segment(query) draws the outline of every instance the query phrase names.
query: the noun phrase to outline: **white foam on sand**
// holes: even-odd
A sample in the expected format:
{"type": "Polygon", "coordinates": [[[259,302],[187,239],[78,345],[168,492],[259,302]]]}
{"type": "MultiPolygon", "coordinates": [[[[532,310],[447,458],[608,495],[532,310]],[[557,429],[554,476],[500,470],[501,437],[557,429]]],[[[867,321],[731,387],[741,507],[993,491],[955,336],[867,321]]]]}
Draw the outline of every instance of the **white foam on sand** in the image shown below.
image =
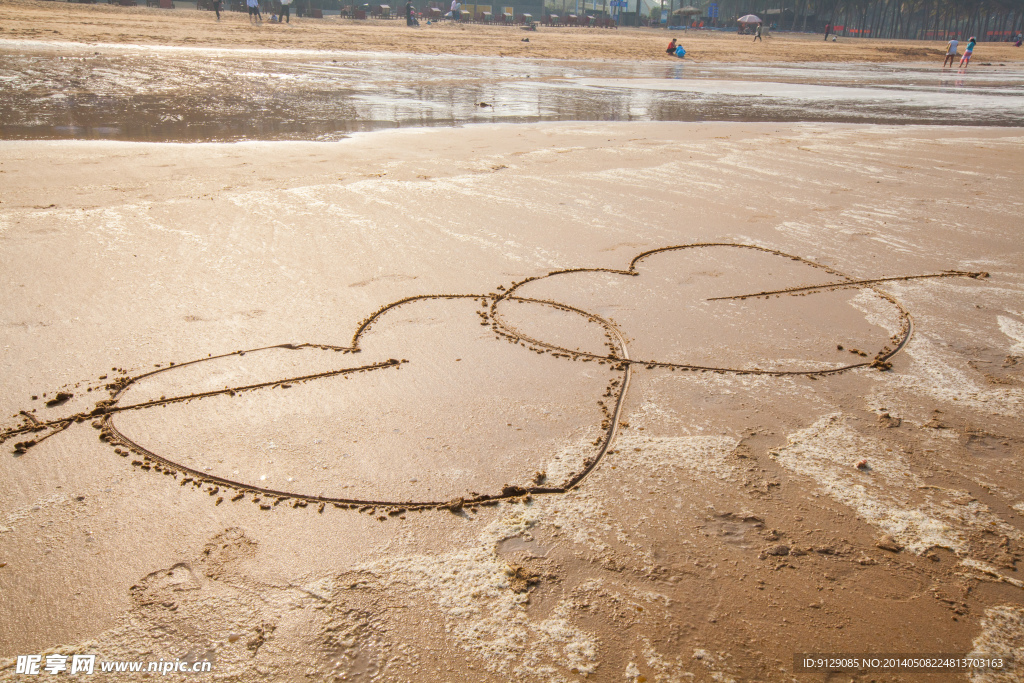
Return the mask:
{"type": "Polygon", "coordinates": [[[546,477],[545,484],[550,485],[561,485],[567,482],[573,473],[581,470],[583,463],[587,458],[596,456],[598,452],[593,440],[583,439],[578,440],[568,443],[552,456],[545,466],[544,471],[546,477]]]}
{"type": "Polygon", "coordinates": [[[867,322],[881,328],[891,335],[897,334],[901,330],[902,319],[899,308],[872,290],[862,289],[850,301],[851,306],[863,313],[867,322]]]}
{"type": "Polygon", "coordinates": [[[969,531],[991,530],[1013,538],[1023,538],[1023,534],[1004,522],[986,506],[978,501],[962,504],[951,502],[952,498],[969,497],[965,492],[925,486],[900,454],[879,441],[862,436],[849,427],[841,414],[836,413],[821,418],[809,427],[791,434],[787,445],[772,452],[772,456],[786,469],[814,480],[819,492],[855,510],[861,519],[892,537],[911,552],[922,554],[934,547],[948,548],[966,559],[970,552],[969,531]],[[861,458],[868,461],[870,469],[861,471],[854,466],[861,458]]]}
{"type": "Polygon", "coordinates": [[[788,445],[772,453],[776,460],[788,469],[813,479],[818,485],[819,491],[854,509],[863,520],[887,533],[913,552],[920,554],[935,546],[959,550],[965,545],[962,537],[948,525],[916,509],[907,506],[906,502],[885,491],[879,480],[902,476],[912,481],[914,477],[899,457],[880,457],[879,449],[849,429],[837,413],[822,418],[808,428],[790,435],[788,445]],[[853,467],[861,458],[868,458],[872,464],[872,475],[868,475],[853,467]]]}
{"type": "Polygon", "coordinates": [[[1015,342],[1009,349],[1010,354],[1016,356],[1024,356],[1024,323],[1005,316],[998,316],[997,319],[1000,330],[1008,337],[1015,342]]]}
{"type": "Polygon", "coordinates": [[[527,595],[512,592],[510,566],[497,553],[499,541],[529,532],[543,512],[540,506],[528,505],[490,524],[471,547],[439,555],[413,555],[387,558],[355,569],[376,576],[385,591],[413,592],[435,603],[445,615],[446,629],[453,643],[477,658],[481,666],[493,674],[509,676],[539,675],[550,681],[568,681],[561,672],[573,669],[586,674],[597,669],[599,644],[596,637],[570,622],[571,602],[561,601],[547,619],[532,620],[525,609],[527,595]]]}
{"type": "Polygon", "coordinates": [[[606,476],[617,479],[615,494],[616,500],[635,500],[630,509],[631,523],[639,528],[660,524],[662,511],[642,502],[653,488],[679,499],[679,492],[696,482],[698,489],[705,481],[731,484],[737,479],[737,470],[731,462],[738,441],[730,437],[710,436],[664,437],[644,434],[631,429],[629,434],[620,434],[614,445],[614,450],[591,476],[594,486],[584,485],[561,497],[545,500],[545,521],[579,546],[601,553],[611,551],[613,542],[619,549],[630,548],[635,552],[635,559],[645,565],[651,563],[642,534],[637,528],[626,530],[619,521],[621,515],[608,513],[607,492],[592,493],[606,476]]]}
{"type": "Polygon", "coordinates": [[[1020,667],[1024,661],[1024,607],[1005,605],[986,609],[984,617],[981,621],[982,632],[973,641],[973,650],[969,657],[1012,657],[1013,661],[1010,670],[972,673],[969,680],[973,683],[1015,683],[1021,680],[1020,667]]]}
{"type": "Polygon", "coordinates": [[[990,564],[976,560],[972,558],[966,558],[961,560],[961,565],[973,570],[978,574],[989,577],[998,581],[1004,582],[1019,588],[1024,588],[1024,582],[1017,579],[1000,574],[998,570],[990,564]]]}
{"type": "MultiPolygon", "coordinates": [[[[730,393],[741,396],[768,391],[778,400],[813,400],[817,406],[826,409],[831,404],[822,399],[808,397],[808,388],[790,376],[742,375],[710,372],[700,372],[651,374],[646,387],[646,395],[650,397],[630,415],[629,423],[635,426],[643,425],[645,420],[660,419],[667,414],[665,406],[672,404],[680,392],[680,382],[693,383],[709,393],[730,393]]],[[[673,411],[672,425],[684,434],[693,433],[694,425],[694,416],[691,405],[683,418],[673,411]]],[[[799,359],[788,359],[787,363],[808,363],[815,370],[826,364],[810,362],[799,359]]],[[[768,369],[769,364],[750,361],[746,369],[768,369]]]]}
{"type": "Polygon", "coordinates": [[[1007,417],[1017,417],[1024,411],[1024,392],[1021,388],[998,385],[987,386],[975,381],[979,374],[950,353],[943,351],[942,343],[918,332],[906,347],[906,353],[912,362],[908,371],[895,376],[894,380],[897,385],[924,393],[935,399],[946,401],[956,400],[961,405],[1007,417]]]}
{"type": "Polygon", "coordinates": [[[698,479],[716,479],[722,481],[733,481],[736,477],[737,471],[732,454],[738,443],[735,438],[719,436],[695,436],[671,437],[648,435],[635,432],[618,437],[615,445],[621,456],[616,458],[617,468],[628,471],[641,469],[653,475],[681,474],[698,479]]]}
{"type": "MultiPolygon", "coordinates": [[[[643,637],[644,648],[642,653],[650,674],[646,678],[649,683],[681,683],[694,680],[696,675],[687,671],[686,659],[684,655],[677,655],[670,661],[656,650],[649,638],[643,637]]],[[[702,665],[707,672],[711,680],[722,683],[735,683],[736,679],[720,670],[723,666],[728,653],[721,653],[717,656],[705,649],[697,648],[688,658],[691,666],[702,665]]]]}
{"type": "MultiPolygon", "coordinates": [[[[538,503],[502,507],[503,516],[487,525],[466,547],[439,554],[384,555],[383,559],[347,569],[342,573],[286,586],[265,584],[235,573],[223,582],[194,564],[180,563],[168,570],[159,570],[139,581],[141,599],[120,625],[70,647],[62,646],[46,652],[95,653],[115,659],[139,659],[159,653],[188,658],[215,655],[219,674],[243,680],[283,679],[288,666],[298,667],[303,653],[288,649],[292,637],[308,638],[309,629],[317,630],[331,643],[336,641],[378,668],[386,663],[375,654],[386,648],[385,633],[377,630],[386,615],[372,609],[358,618],[354,628],[339,631],[339,624],[357,611],[359,595],[364,591],[425,609],[419,616],[441,613],[448,642],[465,652],[474,664],[500,678],[568,683],[577,677],[568,672],[593,673],[599,665],[600,644],[597,637],[573,623],[573,599],[561,600],[544,619],[531,618],[526,609],[529,595],[512,590],[513,569],[498,553],[498,544],[505,539],[528,534],[541,517],[560,517],[538,503]],[[245,645],[252,635],[252,623],[269,622],[273,634],[259,650],[259,656],[245,645]],[[152,632],[170,628],[179,635],[153,646],[152,632]],[[157,603],[170,600],[180,603],[172,612],[157,603]],[[229,633],[249,634],[236,642],[227,640],[229,633]],[[176,592],[187,584],[186,593],[176,592]]],[[[15,661],[0,659],[0,680],[9,680],[15,661]]]]}
{"type": "MultiPolygon", "coordinates": [[[[354,575],[363,590],[422,607],[427,615],[440,613],[448,641],[468,656],[470,662],[496,677],[567,683],[582,674],[595,672],[601,662],[601,639],[576,623],[573,597],[563,599],[543,618],[532,616],[527,609],[528,595],[512,590],[513,567],[498,553],[500,541],[517,536],[527,538],[540,523],[587,552],[609,553],[613,543],[633,549],[641,560],[646,552],[606,509],[606,495],[585,486],[565,494],[535,499],[530,504],[504,505],[494,511],[501,515],[466,544],[445,553],[381,554],[381,559],[349,568],[337,575],[318,578],[284,588],[246,581],[244,588],[209,580],[191,601],[204,622],[197,636],[205,646],[221,631],[238,630],[271,614],[303,614],[317,618],[296,621],[294,629],[327,628],[317,616],[326,612],[292,609],[296,601],[346,604],[354,575]],[[224,614],[238,616],[229,623],[219,621],[224,614]]],[[[727,463],[737,440],[720,436],[659,437],[636,434],[625,437],[617,446],[628,449],[628,456],[617,460],[618,476],[635,471],[637,478],[667,483],[689,477],[730,480],[734,469],[727,463]]],[[[130,656],[142,646],[152,625],[147,613],[131,614],[126,623],[68,651],[81,652],[83,647],[130,656]]],[[[689,680],[685,668],[694,662],[662,657],[650,644],[634,659],[648,668],[647,680],[671,682],[689,680]]],[[[233,645],[215,646],[226,672],[240,673],[252,666],[242,642],[233,656],[233,645]]],[[[261,652],[284,646],[290,623],[286,617],[274,617],[277,630],[261,652]]],[[[373,633],[359,631],[356,648],[364,654],[381,645],[373,633]]],[[[721,671],[722,661],[702,661],[715,680],[729,680],[721,671]]],[[[665,603],[667,597],[651,593],[640,596],[644,601],[665,603]]],[[[596,477],[609,476],[610,470],[598,469],[596,477]]],[[[382,615],[370,615],[365,618],[376,624],[382,615]]]]}

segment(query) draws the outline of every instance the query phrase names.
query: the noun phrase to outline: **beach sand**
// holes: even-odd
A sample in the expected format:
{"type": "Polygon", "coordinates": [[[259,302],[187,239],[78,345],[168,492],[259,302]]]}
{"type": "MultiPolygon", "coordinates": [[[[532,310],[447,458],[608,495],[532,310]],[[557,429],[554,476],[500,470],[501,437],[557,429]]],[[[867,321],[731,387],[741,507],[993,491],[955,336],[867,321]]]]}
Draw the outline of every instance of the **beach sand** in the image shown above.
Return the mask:
{"type": "MultiPolygon", "coordinates": [[[[0,140],[0,543],[0,680],[15,680],[18,654],[95,654],[100,662],[211,662],[201,681],[793,681],[797,653],[1024,655],[1024,424],[1024,254],[1020,246],[1020,128],[763,123],[587,122],[411,128],[355,134],[342,140],[217,143],[0,140]]],[[[13,0],[5,3],[0,38],[17,57],[5,121],[15,137],[114,134],[130,139],[216,140],[235,106],[296,124],[287,134],[317,136],[316,117],[337,138],[340,95],[288,85],[289,68],[245,76],[245,59],[303,61],[303,69],[342,73],[350,64],[305,62],[305,52],[443,55],[680,62],[662,51],[675,34],[696,63],[938,63],[945,44],[777,34],[756,45],[750,37],[714,33],[435,25],[408,30],[402,21],[294,20],[253,28],[242,14],[136,8],[13,0]],[[165,79],[139,67],[148,47],[244,48],[220,54],[232,67],[216,75],[183,68],[184,49],[165,79]]],[[[913,673],[915,680],[1018,681],[1019,671],[913,673]]],[[[1020,61],[1021,52],[1006,44],[980,43],[971,69],[1020,61]]],[[[392,97],[381,111],[415,121],[419,111],[392,97]]],[[[151,675],[97,672],[96,680],[152,680],[151,675]]],[[[906,680],[907,672],[872,672],[867,680],[906,680]]],[[[998,109],[1002,90],[990,84],[986,107],[998,109]]],[[[444,97],[426,92],[414,105],[429,108],[444,97]]]]}
{"type": "MultiPolygon", "coordinates": [[[[100,660],[210,660],[219,680],[544,681],[793,681],[795,652],[1024,654],[1022,601],[1024,257],[1020,247],[1020,129],[800,124],[576,123],[396,130],[325,143],[158,144],[69,141],[0,142],[0,405],[8,435],[0,461],[0,678],[13,680],[16,654],[96,653],[100,660]],[[14,445],[50,434],[32,426],[83,416],[18,455],[14,445]],[[105,424],[85,415],[114,391],[120,408],[105,424]],[[937,276],[851,286],[845,282],[915,275],[937,276]],[[334,499],[379,502],[338,508],[334,499]]],[[[1010,681],[1018,674],[931,674],[914,680],[1010,681]]],[[[163,16],[153,13],[52,5],[75,16],[163,16]]],[[[906,673],[872,673],[874,680],[903,680],[906,673]]]]}
{"type": "MultiPolygon", "coordinates": [[[[946,41],[912,41],[841,38],[836,43],[823,41],[821,35],[776,33],[755,44],[752,37],[727,33],[629,28],[614,29],[540,28],[534,33],[515,27],[439,24],[412,29],[406,27],[403,19],[358,21],[329,16],[324,19],[292,18],[291,24],[252,26],[244,13],[222,12],[222,22],[216,22],[212,12],[181,9],[170,10],[19,0],[6,0],[0,38],[93,43],[326,50],[336,50],[571,59],[610,59],[679,61],[663,51],[672,36],[687,48],[687,61],[742,62],[936,62],[941,65],[946,41]]],[[[981,43],[975,53],[974,64],[1023,61],[1024,54],[1009,43],[981,43]]]]}

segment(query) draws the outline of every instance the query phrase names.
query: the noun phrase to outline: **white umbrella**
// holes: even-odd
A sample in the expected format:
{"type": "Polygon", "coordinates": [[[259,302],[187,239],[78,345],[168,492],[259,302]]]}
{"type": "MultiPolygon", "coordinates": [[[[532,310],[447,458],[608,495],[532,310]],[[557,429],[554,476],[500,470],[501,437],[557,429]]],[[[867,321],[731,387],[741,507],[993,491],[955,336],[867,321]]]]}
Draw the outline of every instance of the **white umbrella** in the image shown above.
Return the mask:
{"type": "Polygon", "coordinates": [[[755,15],[749,14],[738,19],[738,22],[746,24],[753,23],[762,23],[762,20],[755,15]]]}

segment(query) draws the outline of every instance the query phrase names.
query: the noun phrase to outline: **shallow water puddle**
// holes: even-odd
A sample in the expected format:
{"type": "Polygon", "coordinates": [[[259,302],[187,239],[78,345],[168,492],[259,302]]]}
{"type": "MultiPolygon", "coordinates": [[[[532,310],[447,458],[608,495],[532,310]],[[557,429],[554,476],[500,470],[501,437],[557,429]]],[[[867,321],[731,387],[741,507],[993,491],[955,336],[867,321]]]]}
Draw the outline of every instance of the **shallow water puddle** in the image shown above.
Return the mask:
{"type": "Polygon", "coordinates": [[[828,121],[832,122],[1020,125],[1024,120],[1024,71],[1018,67],[983,66],[964,73],[908,65],[777,65],[761,67],[680,62],[573,62],[472,57],[445,57],[264,50],[201,50],[114,46],[82,47],[6,41],[0,44],[0,139],[105,139],[157,141],[300,140],[336,139],[356,132],[397,127],[545,121],[828,121]]]}

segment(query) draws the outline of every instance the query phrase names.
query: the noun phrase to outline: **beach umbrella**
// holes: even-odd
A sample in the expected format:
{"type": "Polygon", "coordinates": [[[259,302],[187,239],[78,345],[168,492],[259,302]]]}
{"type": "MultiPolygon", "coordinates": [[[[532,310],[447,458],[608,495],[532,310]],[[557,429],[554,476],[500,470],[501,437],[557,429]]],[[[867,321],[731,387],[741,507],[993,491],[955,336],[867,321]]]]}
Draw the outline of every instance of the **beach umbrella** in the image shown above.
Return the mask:
{"type": "Polygon", "coordinates": [[[761,19],[755,15],[751,14],[741,16],[738,20],[739,23],[747,24],[754,23],[762,23],[761,19]]]}
{"type": "Polygon", "coordinates": [[[688,15],[694,15],[701,14],[702,10],[692,6],[687,6],[675,10],[672,14],[681,16],[688,15]]]}

